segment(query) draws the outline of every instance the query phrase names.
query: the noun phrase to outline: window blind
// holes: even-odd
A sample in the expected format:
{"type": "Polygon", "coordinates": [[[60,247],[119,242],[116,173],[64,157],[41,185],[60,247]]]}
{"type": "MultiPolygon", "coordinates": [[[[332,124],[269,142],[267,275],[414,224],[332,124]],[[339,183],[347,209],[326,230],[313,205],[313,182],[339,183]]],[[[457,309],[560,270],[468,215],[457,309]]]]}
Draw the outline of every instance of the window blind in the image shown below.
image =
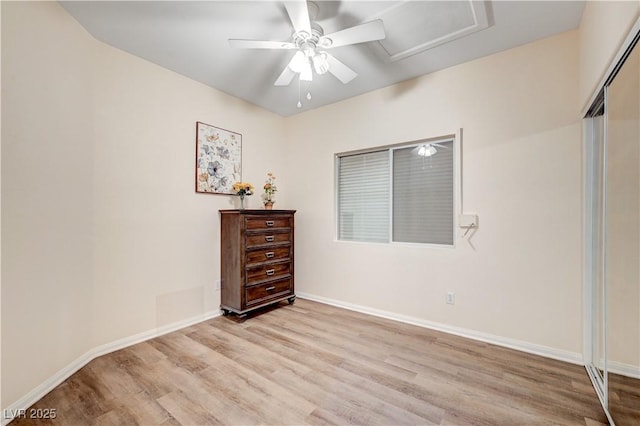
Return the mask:
{"type": "Polygon", "coordinates": [[[393,241],[453,245],[454,239],[454,164],[453,141],[444,141],[432,146],[438,151],[429,157],[417,154],[420,147],[410,147],[393,150],[393,241]]]}
{"type": "Polygon", "coordinates": [[[342,240],[376,242],[389,242],[390,163],[388,150],[380,151],[341,157],[338,160],[338,239],[342,240]]]}

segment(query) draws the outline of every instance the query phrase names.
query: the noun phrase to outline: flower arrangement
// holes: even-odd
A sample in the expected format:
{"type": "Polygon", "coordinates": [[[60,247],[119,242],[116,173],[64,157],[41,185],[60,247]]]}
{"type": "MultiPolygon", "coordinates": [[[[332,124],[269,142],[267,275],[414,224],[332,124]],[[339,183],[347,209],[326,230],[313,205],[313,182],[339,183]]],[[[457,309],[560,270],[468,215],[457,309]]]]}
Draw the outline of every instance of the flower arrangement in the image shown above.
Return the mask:
{"type": "Polygon", "coordinates": [[[235,182],[233,186],[233,190],[237,193],[236,194],[242,197],[252,195],[254,190],[254,186],[251,183],[247,182],[235,182]]]}
{"type": "Polygon", "coordinates": [[[253,194],[254,190],[254,186],[248,182],[234,182],[233,189],[240,198],[241,202],[240,208],[244,210],[244,200],[245,196],[249,196],[253,194]]]}
{"type": "Polygon", "coordinates": [[[275,202],[275,192],[277,192],[277,188],[275,184],[275,177],[270,171],[267,175],[267,179],[264,185],[264,192],[262,196],[263,202],[266,205],[264,206],[271,205],[275,202]]]}

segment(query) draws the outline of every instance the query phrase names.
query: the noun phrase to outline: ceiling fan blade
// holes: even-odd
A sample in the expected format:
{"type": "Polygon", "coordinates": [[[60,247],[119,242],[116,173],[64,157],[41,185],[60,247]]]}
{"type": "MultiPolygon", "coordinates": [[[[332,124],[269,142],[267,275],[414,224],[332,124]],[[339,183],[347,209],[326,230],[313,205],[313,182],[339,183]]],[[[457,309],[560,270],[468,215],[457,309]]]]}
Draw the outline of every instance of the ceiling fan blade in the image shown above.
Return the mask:
{"type": "Polygon", "coordinates": [[[237,39],[229,39],[228,42],[230,47],[234,48],[257,49],[292,49],[296,48],[295,44],[290,42],[270,41],[251,40],[237,39]]]}
{"type": "Polygon", "coordinates": [[[285,86],[289,85],[295,76],[296,74],[295,72],[291,70],[289,66],[287,65],[283,71],[274,83],[275,86],[285,86]]]}
{"type": "Polygon", "coordinates": [[[294,28],[297,33],[303,31],[310,35],[311,33],[311,28],[308,9],[307,2],[303,0],[304,1],[288,1],[284,2],[287,12],[294,28]]]}
{"type": "Polygon", "coordinates": [[[343,83],[346,84],[355,78],[358,74],[350,68],[340,61],[333,56],[334,55],[327,54],[327,61],[329,65],[329,72],[331,73],[343,83]]]}
{"type": "Polygon", "coordinates": [[[330,48],[384,39],[386,36],[383,21],[381,20],[375,20],[326,35],[321,37],[318,44],[324,48],[330,48]]]}

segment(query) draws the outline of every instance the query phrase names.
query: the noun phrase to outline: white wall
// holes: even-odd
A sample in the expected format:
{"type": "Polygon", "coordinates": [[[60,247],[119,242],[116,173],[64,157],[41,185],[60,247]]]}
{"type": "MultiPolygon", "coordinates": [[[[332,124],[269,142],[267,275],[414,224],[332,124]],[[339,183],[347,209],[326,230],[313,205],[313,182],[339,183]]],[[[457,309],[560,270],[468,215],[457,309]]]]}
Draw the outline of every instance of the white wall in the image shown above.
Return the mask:
{"type": "MultiPolygon", "coordinates": [[[[94,39],[55,2],[4,2],[2,18],[2,122],[2,231],[2,409],[9,406],[93,347],[219,309],[219,293],[214,290],[214,281],[219,275],[219,225],[217,209],[235,207],[233,197],[194,193],[196,120],[243,133],[243,179],[260,186],[269,170],[278,175],[285,165],[282,153],[283,118],[101,43],[94,39]]],[[[287,208],[287,182],[282,182],[278,207],[287,208]]],[[[250,198],[251,207],[261,207],[258,195],[250,198]]]]}
{"type": "Polygon", "coordinates": [[[297,209],[296,284],[300,292],[484,333],[576,354],[581,353],[581,134],[578,110],[578,32],[573,31],[376,91],[287,119],[290,177],[295,177],[293,190],[297,209]],[[336,242],[334,228],[334,153],[449,134],[464,127],[463,168],[463,204],[466,211],[479,213],[480,228],[471,240],[475,248],[460,238],[455,249],[399,245],[336,242]],[[446,291],[456,292],[456,305],[445,305],[446,291]]]}

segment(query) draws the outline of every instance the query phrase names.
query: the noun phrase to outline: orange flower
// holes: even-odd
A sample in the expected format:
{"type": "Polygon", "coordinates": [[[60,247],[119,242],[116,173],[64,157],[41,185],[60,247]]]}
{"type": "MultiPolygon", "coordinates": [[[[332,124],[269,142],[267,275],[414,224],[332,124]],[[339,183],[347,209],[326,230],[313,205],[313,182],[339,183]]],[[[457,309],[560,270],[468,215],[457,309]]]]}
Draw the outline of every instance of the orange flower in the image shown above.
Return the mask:
{"type": "Polygon", "coordinates": [[[275,201],[274,198],[275,192],[277,192],[277,188],[275,184],[275,176],[271,172],[267,172],[267,179],[263,187],[264,188],[264,192],[262,196],[264,203],[272,203],[275,201]]]}

